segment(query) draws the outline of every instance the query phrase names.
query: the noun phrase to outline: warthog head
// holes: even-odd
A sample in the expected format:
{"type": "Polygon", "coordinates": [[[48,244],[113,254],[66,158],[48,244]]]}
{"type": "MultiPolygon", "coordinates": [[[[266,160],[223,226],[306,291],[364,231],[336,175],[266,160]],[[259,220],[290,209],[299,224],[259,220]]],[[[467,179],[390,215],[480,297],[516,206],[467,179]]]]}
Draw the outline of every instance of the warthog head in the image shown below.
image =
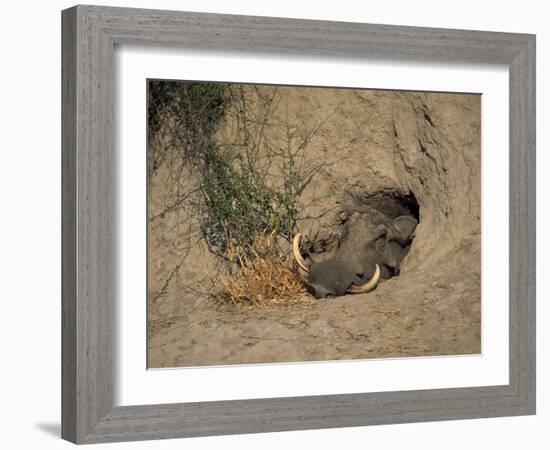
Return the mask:
{"type": "Polygon", "coordinates": [[[293,240],[293,254],[302,275],[307,279],[312,293],[318,298],[343,295],[347,293],[365,293],[375,288],[380,278],[388,278],[399,275],[401,262],[408,252],[418,221],[409,213],[396,216],[395,212],[405,212],[405,208],[401,209],[392,204],[385,213],[382,208],[369,208],[362,212],[356,212],[350,215],[345,223],[339,247],[331,258],[318,262],[303,257],[300,251],[301,234],[296,234],[293,240]]]}

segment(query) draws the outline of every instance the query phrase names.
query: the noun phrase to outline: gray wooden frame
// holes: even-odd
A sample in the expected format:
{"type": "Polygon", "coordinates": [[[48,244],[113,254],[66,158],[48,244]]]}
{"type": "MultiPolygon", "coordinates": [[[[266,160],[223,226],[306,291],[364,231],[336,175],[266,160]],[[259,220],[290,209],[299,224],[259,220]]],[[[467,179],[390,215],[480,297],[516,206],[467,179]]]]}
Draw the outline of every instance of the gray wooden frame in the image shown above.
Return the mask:
{"type": "Polygon", "coordinates": [[[535,414],[535,39],[534,35],[225,15],[87,6],[76,6],[62,12],[62,205],[63,209],[62,226],[62,438],[78,443],[86,443],[307,429],[535,414]],[[509,67],[510,97],[510,310],[510,377],[508,385],[482,387],[316,396],[156,405],[114,406],[112,357],[114,300],[113,225],[113,51],[117,43],[149,44],[167,47],[357,58],[372,57],[424,61],[505,64],[509,67]]]}

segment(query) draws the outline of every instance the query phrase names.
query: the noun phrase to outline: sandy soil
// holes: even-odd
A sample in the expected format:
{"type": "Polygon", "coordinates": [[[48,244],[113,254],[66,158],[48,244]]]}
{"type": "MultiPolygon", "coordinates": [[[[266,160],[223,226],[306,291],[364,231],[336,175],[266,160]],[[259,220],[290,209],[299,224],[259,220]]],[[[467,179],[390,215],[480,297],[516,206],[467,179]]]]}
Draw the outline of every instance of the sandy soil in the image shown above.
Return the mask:
{"type": "MultiPolygon", "coordinates": [[[[474,95],[290,88],[279,88],[272,113],[273,125],[263,130],[276,142],[288,136],[288,124],[298,124],[300,129],[320,127],[309,143],[303,163],[307,166],[325,160],[328,164],[303,193],[304,210],[298,228],[306,234],[329,234],[335,231],[338,203],[344,191],[371,192],[381,188],[392,188],[414,192],[420,205],[420,223],[410,252],[402,264],[400,276],[382,283],[371,293],[315,301],[302,305],[263,308],[219,305],[206,295],[207,282],[220,266],[200,239],[197,220],[192,211],[192,197],[188,207],[171,212],[149,225],[148,319],[148,363],[150,367],[160,367],[348,359],[380,357],[469,354],[481,352],[480,265],[480,96],[474,95]],[[315,218],[320,211],[329,212],[319,219],[315,218]]],[[[172,193],[168,177],[161,170],[150,182],[150,218],[161,210],[172,193]]],[[[229,118],[219,129],[220,140],[232,131],[229,118]]],[[[263,86],[259,91],[269,94],[273,88],[263,86]]],[[[159,136],[153,145],[163,145],[163,137],[159,136]]]]}

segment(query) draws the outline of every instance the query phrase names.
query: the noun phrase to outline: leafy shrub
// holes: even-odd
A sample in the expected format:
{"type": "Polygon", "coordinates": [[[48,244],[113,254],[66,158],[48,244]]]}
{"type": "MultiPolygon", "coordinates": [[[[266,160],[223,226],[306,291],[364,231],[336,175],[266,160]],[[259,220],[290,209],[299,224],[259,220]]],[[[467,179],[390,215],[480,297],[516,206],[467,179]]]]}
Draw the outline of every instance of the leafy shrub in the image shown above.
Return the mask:
{"type": "Polygon", "coordinates": [[[211,251],[230,264],[235,283],[225,281],[225,298],[231,298],[233,302],[241,302],[247,295],[252,303],[263,301],[268,297],[288,299],[304,289],[301,281],[291,269],[286,258],[298,216],[300,194],[321,166],[303,172],[300,166],[308,143],[317,130],[300,130],[287,124],[285,143],[275,143],[265,137],[265,131],[270,125],[270,114],[279,94],[276,88],[267,94],[256,89],[253,108],[243,86],[219,83],[157,81],[149,81],[148,123],[150,137],[163,132],[167,136],[162,145],[149,145],[148,170],[150,178],[165,165],[170,182],[177,184],[175,201],[150,221],[173,209],[183,208],[189,193],[185,180],[191,171],[202,198],[196,206],[200,211],[201,231],[211,251]],[[223,140],[217,136],[216,132],[222,120],[231,121],[232,131],[230,140],[223,140]],[[269,237],[269,247],[257,247],[269,237]]]}

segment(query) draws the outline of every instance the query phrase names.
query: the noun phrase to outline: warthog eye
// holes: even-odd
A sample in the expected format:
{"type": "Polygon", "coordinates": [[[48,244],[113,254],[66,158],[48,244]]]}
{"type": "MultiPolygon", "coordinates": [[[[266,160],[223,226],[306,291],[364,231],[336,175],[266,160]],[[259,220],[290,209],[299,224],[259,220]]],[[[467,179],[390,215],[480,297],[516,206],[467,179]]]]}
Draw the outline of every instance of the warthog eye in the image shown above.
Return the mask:
{"type": "Polygon", "coordinates": [[[357,272],[356,275],[358,278],[362,279],[364,275],[364,272],[357,272]]]}

